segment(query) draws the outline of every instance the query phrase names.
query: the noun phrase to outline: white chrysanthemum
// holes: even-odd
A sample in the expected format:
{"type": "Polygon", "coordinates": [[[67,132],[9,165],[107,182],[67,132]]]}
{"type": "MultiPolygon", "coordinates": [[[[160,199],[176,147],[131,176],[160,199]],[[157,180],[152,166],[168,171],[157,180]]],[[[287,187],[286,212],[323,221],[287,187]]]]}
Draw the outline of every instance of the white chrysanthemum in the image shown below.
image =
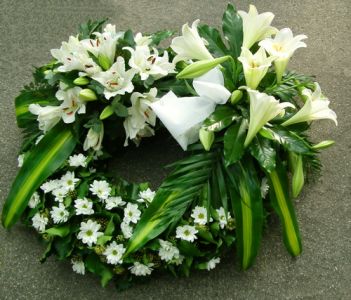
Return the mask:
{"type": "MultiPolygon", "coordinates": [[[[197,206],[193,209],[191,216],[193,219],[194,217],[194,223],[201,225],[205,225],[207,222],[207,218],[208,218],[207,214],[207,210],[205,207],[197,206]]],[[[211,222],[211,219],[210,220],[211,222]]]]}
{"type": "Polygon", "coordinates": [[[182,264],[184,259],[184,256],[183,255],[179,255],[179,256],[172,260],[172,263],[178,266],[182,264]]]}
{"type": "Polygon", "coordinates": [[[39,192],[35,192],[30,199],[28,203],[28,205],[30,208],[34,208],[38,205],[40,201],[40,197],[38,193],[39,192]]]}
{"type": "Polygon", "coordinates": [[[260,189],[261,193],[261,197],[264,198],[265,198],[269,190],[269,186],[267,182],[267,178],[265,176],[262,180],[260,189]]]}
{"type": "Polygon", "coordinates": [[[77,237],[85,244],[88,244],[90,247],[97,242],[98,237],[99,237],[104,234],[98,230],[102,227],[97,222],[90,220],[86,221],[88,222],[81,222],[80,228],[80,232],[79,232],[77,237]]]}
{"type": "Polygon", "coordinates": [[[142,264],[138,262],[134,262],[134,264],[133,266],[129,268],[131,273],[137,276],[143,276],[150,275],[153,269],[152,268],[154,264],[152,263],[150,263],[147,265],[142,264]]]}
{"type": "Polygon", "coordinates": [[[117,207],[122,206],[127,202],[123,201],[121,197],[120,196],[116,196],[114,197],[110,197],[106,199],[105,204],[105,208],[108,210],[110,210],[117,207]]]}
{"type": "Polygon", "coordinates": [[[213,258],[209,261],[207,263],[207,270],[209,271],[215,268],[218,263],[220,263],[220,259],[218,256],[217,258],[213,258]]]}
{"type": "Polygon", "coordinates": [[[216,210],[218,214],[221,230],[222,229],[228,224],[228,221],[231,217],[230,213],[228,212],[226,217],[225,211],[223,207],[218,208],[220,209],[216,209],[216,210]]]}
{"type": "Polygon", "coordinates": [[[139,195],[140,199],[136,200],[141,203],[144,202],[146,202],[151,203],[153,200],[156,194],[156,192],[151,190],[149,187],[147,190],[141,191],[139,192],[138,197],[139,195]]]}
{"type": "Polygon", "coordinates": [[[183,225],[185,226],[178,226],[176,229],[176,238],[177,238],[191,242],[194,242],[195,239],[197,239],[196,233],[199,231],[193,226],[187,225],[183,225]]]}
{"type": "Polygon", "coordinates": [[[48,193],[53,191],[61,186],[61,184],[60,180],[56,180],[58,179],[54,180],[50,180],[44,183],[40,186],[41,190],[43,190],[44,193],[48,193]]]}
{"type": "Polygon", "coordinates": [[[61,177],[61,181],[62,187],[69,191],[73,191],[75,187],[76,183],[80,180],[77,178],[75,178],[75,176],[74,172],[68,172],[61,177]]]}
{"type": "Polygon", "coordinates": [[[51,211],[50,212],[51,217],[54,223],[57,224],[67,222],[69,214],[69,213],[66,209],[63,203],[60,203],[58,207],[57,206],[53,206],[51,211]]]}
{"type": "Polygon", "coordinates": [[[19,168],[23,166],[24,159],[25,155],[24,154],[20,154],[17,159],[18,161],[18,166],[19,168]]]}
{"type": "Polygon", "coordinates": [[[77,167],[81,166],[82,167],[86,167],[87,165],[87,157],[84,155],[80,153],[81,154],[76,154],[69,157],[68,162],[71,167],[77,167]]]}
{"type": "Polygon", "coordinates": [[[71,262],[73,271],[77,273],[78,274],[85,275],[85,266],[83,261],[81,260],[72,259],[71,262]]]}
{"type": "Polygon", "coordinates": [[[122,262],[122,257],[126,250],[123,246],[122,244],[118,244],[114,241],[108,245],[103,253],[106,257],[108,263],[116,265],[117,264],[121,264],[122,262]]]}
{"type": "Polygon", "coordinates": [[[67,195],[69,191],[69,190],[64,187],[60,187],[58,188],[57,188],[52,191],[52,195],[55,197],[55,201],[62,202],[63,202],[64,199],[67,195]]]}
{"type": "Polygon", "coordinates": [[[45,230],[45,228],[48,222],[48,218],[43,214],[41,214],[38,212],[33,216],[32,221],[32,226],[39,232],[44,232],[45,230]]]}
{"type": "Polygon", "coordinates": [[[125,222],[122,222],[120,226],[123,236],[127,239],[131,238],[131,237],[133,233],[133,227],[129,224],[125,222]]]}
{"type": "Polygon", "coordinates": [[[76,210],[76,215],[89,215],[94,214],[93,206],[93,202],[85,198],[81,199],[76,199],[74,203],[74,206],[76,210]]]}
{"type": "Polygon", "coordinates": [[[135,224],[137,223],[140,218],[141,212],[138,208],[138,205],[134,204],[128,203],[124,210],[124,217],[123,222],[125,222],[129,224],[131,222],[135,224]]]}
{"type": "Polygon", "coordinates": [[[108,182],[104,180],[99,180],[101,181],[96,180],[95,179],[91,185],[90,183],[90,190],[94,196],[95,194],[99,199],[103,201],[107,199],[110,195],[111,191],[111,187],[110,187],[108,182]]]}
{"type": "Polygon", "coordinates": [[[160,247],[159,251],[158,253],[161,259],[167,262],[171,261],[178,258],[180,254],[179,249],[176,247],[170,242],[159,239],[160,247]]]}

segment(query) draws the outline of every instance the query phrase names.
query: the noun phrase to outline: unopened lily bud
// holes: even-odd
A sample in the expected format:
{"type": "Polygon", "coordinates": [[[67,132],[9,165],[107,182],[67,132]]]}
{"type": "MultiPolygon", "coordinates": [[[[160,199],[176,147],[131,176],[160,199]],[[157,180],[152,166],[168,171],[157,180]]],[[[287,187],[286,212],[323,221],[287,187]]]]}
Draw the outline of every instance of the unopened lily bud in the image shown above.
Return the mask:
{"type": "Polygon", "coordinates": [[[107,56],[103,55],[100,54],[98,58],[99,65],[106,71],[107,70],[111,67],[111,62],[109,58],[107,56]]]}
{"type": "Polygon", "coordinates": [[[108,107],[107,105],[101,113],[99,118],[101,119],[99,120],[103,120],[111,116],[114,112],[114,108],[110,105],[108,107]]]}
{"type": "Polygon", "coordinates": [[[237,103],[242,99],[243,93],[241,90],[237,90],[233,91],[233,92],[230,99],[231,104],[233,104],[233,105],[237,103]]]}
{"type": "Polygon", "coordinates": [[[323,141],[319,143],[312,146],[312,149],[319,150],[319,149],[323,149],[327,148],[331,146],[336,142],[332,140],[326,140],[324,141],[323,141]]]}
{"type": "Polygon", "coordinates": [[[206,151],[209,151],[214,141],[215,137],[214,138],[214,133],[211,131],[207,131],[206,129],[202,128],[201,128],[199,132],[199,137],[201,142],[203,146],[206,151]]]}
{"type": "Polygon", "coordinates": [[[213,59],[203,60],[195,62],[189,65],[179,73],[176,77],[179,79],[189,79],[198,77],[208,72],[220,64],[224,62],[230,58],[230,56],[225,56],[219,58],[213,59]]]}
{"type": "Polygon", "coordinates": [[[89,84],[90,81],[89,80],[87,77],[80,77],[76,78],[73,82],[75,85],[79,85],[80,86],[89,84]]]}
{"type": "Polygon", "coordinates": [[[79,95],[82,100],[87,101],[92,101],[97,100],[97,97],[94,91],[90,89],[84,89],[80,91],[79,95]]]}
{"type": "Polygon", "coordinates": [[[302,156],[291,152],[289,153],[290,157],[290,161],[293,173],[292,182],[292,195],[295,199],[299,195],[304,185],[304,180],[303,163],[302,156]]]}

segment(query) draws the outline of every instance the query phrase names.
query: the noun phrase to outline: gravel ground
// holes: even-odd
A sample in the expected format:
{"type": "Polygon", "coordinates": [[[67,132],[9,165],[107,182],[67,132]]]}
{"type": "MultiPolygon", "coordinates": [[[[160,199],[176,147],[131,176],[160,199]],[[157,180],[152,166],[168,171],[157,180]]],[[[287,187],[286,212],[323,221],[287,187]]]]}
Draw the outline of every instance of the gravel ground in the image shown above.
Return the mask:
{"type": "MultiPolygon", "coordinates": [[[[307,49],[299,50],[291,65],[295,69],[308,74],[316,75],[324,91],[332,101],[332,107],[338,114],[339,125],[336,129],[331,122],[318,122],[313,128],[312,137],[335,139],[338,144],[321,155],[324,166],[321,178],[308,184],[296,205],[305,250],[299,259],[291,259],[283,247],[279,226],[273,226],[266,231],[256,265],[245,273],[238,271],[237,265],[232,258],[227,258],[215,271],[196,273],[187,279],[175,279],[167,275],[155,275],[148,283],[137,286],[118,295],[112,286],[102,289],[95,277],[75,275],[68,264],[50,258],[46,264],[41,265],[38,260],[43,250],[34,233],[17,224],[9,233],[0,227],[0,299],[108,299],[114,297],[128,299],[350,299],[351,250],[351,209],[350,202],[351,174],[350,170],[351,130],[350,117],[351,112],[350,85],[351,72],[350,55],[350,22],[351,4],[350,0],[270,1],[258,1],[254,2],[260,12],[271,11],[276,14],[275,25],[280,28],[288,26],[296,33],[304,33],[309,37],[307,49]]],[[[1,36],[0,75],[0,92],[1,98],[0,125],[0,204],[1,208],[17,170],[16,154],[20,146],[21,135],[15,124],[14,99],[23,85],[31,80],[32,65],[41,65],[50,59],[49,50],[58,46],[69,34],[74,33],[78,24],[89,19],[107,17],[122,30],[131,28],[135,31],[151,32],[164,28],[179,29],[183,23],[199,18],[204,22],[218,26],[227,1],[142,0],[134,1],[101,0],[87,1],[24,0],[10,1],[1,0],[0,21],[1,36]]],[[[171,161],[182,154],[174,146],[166,149],[156,142],[147,148],[148,157],[137,151],[130,154],[131,164],[120,164],[126,175],[135,180],[144,180],[148,176],[155,184],[162,178],[161,163],[171,161]]],[[[239,8],[247,10],[250,1],[237,1],[239,8]]]]}

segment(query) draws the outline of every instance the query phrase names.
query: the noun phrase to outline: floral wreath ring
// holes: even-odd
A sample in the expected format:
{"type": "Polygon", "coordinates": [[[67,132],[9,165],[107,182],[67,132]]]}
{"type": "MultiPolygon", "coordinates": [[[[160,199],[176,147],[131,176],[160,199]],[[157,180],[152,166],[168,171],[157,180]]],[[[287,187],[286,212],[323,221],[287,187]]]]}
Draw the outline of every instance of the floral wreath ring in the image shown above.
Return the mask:
{"type": "Polygon", "coordinates": [[[20,169],[5,203],[2,216],[3,225],[8,229],[22,216],[24,222],[38,231],[47,245],[42,261],[52,254],[71,260],[74,271],[83,274],[87,271],[100,275],[103,287],[114,277],[119,289],[127,287],[135,278],[143,278],[157,268],[188,276],[192,268],[213,270],[223,254],[235,246],[241,267],[245,269],[251,266],[258,252],[265,216],[274,211],[281,219],[285,245],[292,256],[301,254],[301,242],[292,200],[299,195],[309,171],[319,169],[318,151],[334,143],[328,140],[315,145],[309,141],[306,134],[312,120],[331,119],[336,123],[336,115],[329,107],[329,101],[310,77],[285,70],[296,48],[306,47],[304,35],[293,36],[289,28],[278,30],[270,25],[274,17],[272,13],[259,14],[253,5],[248,12],[238,11],[230,3],[223,17],[224,42],[218,30],[195,21],[191,27],[184,25],[181,36],[174,37],[168,49],[159,47],[159,43],[173,35],[172,31],[161,31],[151,35],[133,34],[130,30],[119,33],[114,25],[108,24],[102,30],[103,20],[81,25],[79,34],[62,43],[61,48],[51,50],[54,61],[35,70],[33,83],[26,87],[16,99],[16,114],[19,127],[23,128],[25,135],[19,158],[20,169]],[[146,183],[134,184],[109,175],[103,164],[121,144],[118,137],[125,136],[125,147],[130,140],[138,144],[145,138],[155,135],[155,128],[163,125],[189,156],[170,165],[171,171],[155,193],[146,183]]]}

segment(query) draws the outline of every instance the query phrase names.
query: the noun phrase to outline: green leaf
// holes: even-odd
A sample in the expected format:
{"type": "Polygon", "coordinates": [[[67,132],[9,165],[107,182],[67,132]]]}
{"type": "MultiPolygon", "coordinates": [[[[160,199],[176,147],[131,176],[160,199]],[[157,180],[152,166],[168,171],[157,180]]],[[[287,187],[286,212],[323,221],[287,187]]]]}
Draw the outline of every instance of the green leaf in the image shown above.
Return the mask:
{"type": "Polygon", "coordinates": [[[205,254],[199,250],[195,245],[187,241],[183,240],[181,240],[178,244],[177,246],[180,251],[180,253],[185,255],[186,256],[202,256],[205,254]]]}
{"type": "Polygon", "coordinates": [[[101,32],[102,28],[102,25],[108,20],[106,17],[105,19],[96,21],[88,20],[88,22],[84,23],[79,26],[79,38],[80,40],[87,39],[91,38],[93,33],[96,32],[101,32]]]}
{"type": "Polygon", "coordinates": [[[114,222],[114,218],[115,217],[111,216],[109,223],[108,223],[104,233],[107,236],[112,236],[113,232],[114,234],[115,227],[114,222]]]}
{"type": "Polygon", "coordinates": [[[257,255],[261,239],[263,222],[263,209],[260,189],[260,185],[258,181],[254,166],[249,159],[247,159],[240,163],[233,165],[228,171],[228,186],[231,197],[232,206],[236,222],[237,248],[242,268],[245,270],[249,268],[253,263],[257,255]]]}
{"type": "Polygon", "coordinates": [[[203,126],[206,130],[211,131],[218,132],[229,126],[234,120],[238,118],[238,116],[236,112],[231,107],[225,106],[219,106],[221,105],[217,106],[215,111],[204,121],[203,126]]]}
{"type": "Polygon", "coordinates": [[[169,30],[165,30],[163,31],[159,31],[155,33],[154,32],[151,36],[152,41],[152,45],[159,45],[160,42],[170,37],[174,34],[174,32],[169,30]]]}
{"type": "Polygon", "coordinates": [[[213,166],[217,160],[217,153],[209,152],[191,156],[173,164],[174,170],[165,180],[159,189],[154,199],[149,206],[144,212],[134,231],[133,235],[129,242],[125,256],[137,250],[151,240],[167,229],[168,226],[179,220],[189,206],[201,193],[208,180],[212,173],[213,166]]]}
{"type": "Polygon", "coordinates": [[[118,102],[116,103],[114,103],[113,108],[114,106],[114,110],[116,114],[116,115],[123,118],[128,117],[128,111],[127,107],[122,104],[118,102]]]}
{"type": "Polygon", "coordinates": [[[49,131],[35,148],[31,152],[18,173],[12,186],[9,194],[5,202],[2,214],[2,222],[4,227],[7,228],[11,227],[19,218],[25,209],[30,198],[36,190],[55,170],[59,168],[75,148],[76,140],[72,132],[71,127],[59,122],[53,129],[49,131]]]}
{"type": "Polygon", "coordinates": [[[74,247],[72,240],[72,235],[69,235],[63,238],[56,238],[54,241],[54,247],[58,256],[59,259],[62,260],[66,258],[71,255],[72,252],[74,247]]]}
{"type": "Polygon", "coordinates": [[[64,225],[66,226],[57,227],[53,227],[46,230],[44,231],[51,236],[56,236],[63,237],[67,236],[70,232],[70,226],[68,225],[64,225]]]}
{"type": "Polygon", "coordinates": [[[241,120],[243,121],[237,123],[233,125],[225,132],[224,137],[224,154],[226,166],[228,166],[234,163],[240,159],[244,153],[244,143],[246,135],[247,123],[246,119],[241,120]]]}
{"type": "MultiPolygon", "coordinates": [[[[310,147],[308,143],[301,137],[295,133],[286,129],[286,128],[279,126],[275,126],[268,130],[273,133],[273,135],[275,140],[283,146],[283,147],[292,152],[303,154],[311,154],[312,152],[310,147]]],[[[268,131],[267,127],[265,130],[268,131]]]]}
{"type": "Polygon", "coordinates": [[[102,246],[104,245],[112,239],[112,236],[103,235],[99,237],[98,236],[97,243],[95,244],[102,246]]]}
{"type": "Polygon", "coordinates": [[[277,168],[268,174],[270,181],[270,195],[271,203],[274,209],[278,215],[282,223],[283,227],[283,231],[284,243],[289,252],[293,256],[297,256],[302,252],[302,247],[300,235],[297,221],[294,208],[288,192],[288,182],[287,173],[285,169],[281,164],[277,164],[277,168]]]}
{"type": "Polygon", "coordinates": [[[224,56],[229,54],[227,49],[218,30],[215,28],[211,27],[207,25],[200,25],[198,28],[199,33],[201,37],[205,39],[208,43],[208,46],[207,46],[211,53],[218,57],[224,56]]]}
{"type": "Polygon", "coordinates": [[[275,168],[276,164],[276,153],[275,149],[271,147],[269,140],[256,136],[250,145],[249,149],[252,156],[258,161],[262,168],[266,170],[268,172],[272,171],[275,168]]]}
{"type": "Polygon", "coordinates": [[[243,30],[242,19],[238,14],[235,7],[231,4],[228,4],[227,9],[223,15],[222,24],[223,33],[229,44],[230,48],[231,55],[235,58],[239,56],[241,52],[241,48],[243,40],[243,30]]]}
{"type": "Polygon", "coordinates": [[[101,284],[104,288],[113,277],[113,273],[111,269],[101,262],[99,257],[95,254],[91,254],[86,258],[85,263],[85,265],[88,270],[93,273],[101,277],[101,284]]]}

